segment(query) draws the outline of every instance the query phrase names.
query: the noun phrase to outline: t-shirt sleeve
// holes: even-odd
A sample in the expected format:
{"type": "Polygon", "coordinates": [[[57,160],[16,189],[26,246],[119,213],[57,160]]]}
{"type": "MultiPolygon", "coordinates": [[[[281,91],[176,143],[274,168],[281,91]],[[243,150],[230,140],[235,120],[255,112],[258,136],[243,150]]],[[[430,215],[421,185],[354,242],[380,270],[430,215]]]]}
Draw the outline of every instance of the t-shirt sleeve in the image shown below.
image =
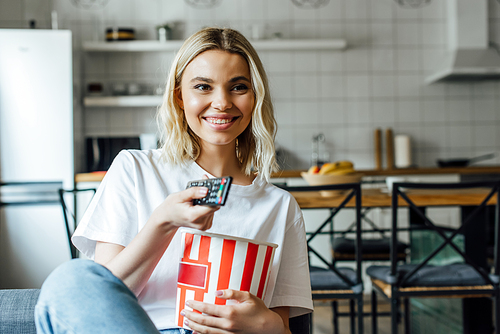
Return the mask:
{"type": "Polygon", "coordinates": [[[80,222],[72,238],[73,243],[79,250],[89,258],[94,259],[96,242],[99,241],[117,244],[124,246],[128,245],[138,232],[138,218],[136,197],[135,162],[131,154],[126,151],[121,151],[114,160],[80,222]]]}
{"type": "Polygon", "coordinates": [[[286,230],[282,253],[282,257],[272,300],[271,301],[270,308],[282,306],[290,306],[289,318],[312,312],[313,307],[310,283],[307,249],[305,228],[302,213],[300,217],[286,230]]]}

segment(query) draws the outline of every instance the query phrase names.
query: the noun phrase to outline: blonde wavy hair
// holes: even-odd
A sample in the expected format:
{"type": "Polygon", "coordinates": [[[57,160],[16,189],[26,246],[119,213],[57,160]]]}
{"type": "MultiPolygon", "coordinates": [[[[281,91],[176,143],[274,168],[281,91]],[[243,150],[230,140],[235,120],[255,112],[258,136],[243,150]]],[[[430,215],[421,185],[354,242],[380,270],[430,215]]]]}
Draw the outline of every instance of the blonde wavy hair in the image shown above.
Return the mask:
{"type": "Polygon", "coordinates": [[[200,153],[200,138],[189,128],[183,111],[178,104],[175,96],[180,87],[184,71],[190,62],[201,53],[210,50],[219,50],[241,55],[247,62],[250,68],[251,82],[255,98],[255,104],[253,109],[251,122],[245,130],[238,136],[236,154],[241,164],[242,171],[247,175],[257,171],[260,177],[269,180],[272,172],[277,171],[274,142],[276,133],[276,123],[268,85],[268,80],[262,64],[254,48],[244,36],[236,30],[225,28],[204,28],[191,36],[183,43],[174,60],[167,79],[166,88],[162,104],[157,111],[157,120],[161,136],[160,141],[162,153],[162,157],[166,162],[174,164],[183,164],[196,160],[200,153]]]}

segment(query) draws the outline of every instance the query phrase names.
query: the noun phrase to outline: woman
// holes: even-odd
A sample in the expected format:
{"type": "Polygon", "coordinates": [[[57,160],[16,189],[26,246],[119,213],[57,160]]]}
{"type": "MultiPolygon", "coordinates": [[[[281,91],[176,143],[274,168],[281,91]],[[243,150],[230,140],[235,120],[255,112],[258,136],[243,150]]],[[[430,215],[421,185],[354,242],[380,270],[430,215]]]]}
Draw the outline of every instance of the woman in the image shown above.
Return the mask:
{"type": "Polygon", "coordinates": [[[278,244],[264,301],[246,292],[231,290],[217,291],[217,298],[237,300],[236,305],[214,305],[191,301],[183,312],[187,325],[195,333],[289,333],[288,317],[310,312],[312,308],[303,217],[296,202],[288,193],[267,182],[275,167],[274,146],[275,124],[266,75],[255,50],[241,34],[231,29],[205,28],[187,39],[177,54],[170,72],[163,104],[159,110],[158,116],[162,137],[162,149],[146,151],[122,151],[114,161],[73,237],[73,241],[80,251],[96,261],[71,261],[55,271],[44,284],[36,311],[39,332],[60,332],[56,328],[65,328],[74,332],[102,332],[184,333],[174,324],[178,260],[181,256],[179,227],[187,227],[278,244]],[[193,206],[193,199],[205,197],[208,189],[201,187],[185,189],[187,182],[205,177],[219,177],[228,175],[234,178],[225,207],[193,206]]]}

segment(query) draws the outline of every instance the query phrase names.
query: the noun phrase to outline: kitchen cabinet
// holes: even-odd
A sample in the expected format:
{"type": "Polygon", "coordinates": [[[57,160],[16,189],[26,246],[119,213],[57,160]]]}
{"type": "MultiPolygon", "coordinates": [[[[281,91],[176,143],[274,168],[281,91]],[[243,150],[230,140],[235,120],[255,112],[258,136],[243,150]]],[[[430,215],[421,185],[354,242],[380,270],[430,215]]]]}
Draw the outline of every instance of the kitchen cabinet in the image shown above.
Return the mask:
{"type": "MultiPolygon", "coordinates": [[[[106,42],[84,42],[82,46],[82,50],[87,53],[103,53],[144,52],[176,52],[181,46],[184,40],[157,41],[151,40],[136,40],[134,41],[106,42]]],[[[267,40],[256,40],[251,42],[257,51],[280,51],[321,50],[336,50],[341,51],[346,49],[347,45],[346,41],[342,39],[271,39],[267,40]]],[[[83,99],[83,105],[88,108],[97,107],[156,107],[161,103],[162,97],[158,95],[132,95],[128,96],[85,96],[83,99]]]]}

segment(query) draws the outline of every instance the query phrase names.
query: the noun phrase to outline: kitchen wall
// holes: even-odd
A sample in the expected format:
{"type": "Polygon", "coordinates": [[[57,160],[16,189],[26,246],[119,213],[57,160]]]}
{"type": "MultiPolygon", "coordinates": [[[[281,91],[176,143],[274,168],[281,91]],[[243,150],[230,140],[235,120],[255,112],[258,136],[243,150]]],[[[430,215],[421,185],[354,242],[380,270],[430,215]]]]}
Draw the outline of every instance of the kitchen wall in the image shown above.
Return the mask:
{"type": "MultiPolygon", "coordinates": [[[[35,19],[39,28],[50,28],[50,11],[57,10],[60,28],[73,30],[74,37],[75,101],[75,134],[77,149],[77,172],[83,168],[83,136],[88,135],[124,135],[154,132],[154,108],[99,108],[82,110],[81,103],[85,82],[98,81],[110,85],[117,82],[134,82],[147,83],[155,87],[163,84],[173,55],[168,53],[116,54],[81,54],[81,42],[92,40],[103,40],[103,32],[107,26],[135,27],[139,39],[155,39],[155,25],[167,22],[177,22],[176,38],[183,38],[203,26],[216,25],[233,27],[252,37],[252,28],[257,27],[261,36],[267,39],[278,31],[285,38],[344,38],[349,45],[346,51],[320,51],[260,52],[269,75],[279,127],[276,144],[285,151],[284,168],[306,168],[310,166],[312,137],[322,132],[326,137],[324,157],[332,160],[349,159],[355,162],[357,168],[374,168],[373,133],[375,128],[392,128],[395,134],[409,134],[413,142],[413,161],[420,166],[434,166],[438,157],[469,157],[492,152],[500,153],[500,81],[425,85],[424,78],[437,69],[444,56],[447,37],[444,0],[432,0],[430,5],[417,9],[400,8],[393,0],[331,0],[325,7],[318,9],[299,9],[289,0],[222,0],[214,9],[195,9],[182,0],[110,0],[103,9],[86,10],[74,7],[75,0],[1,0],[0,5],[0,28],[27,28],[29,19],[35,19]]],[[[500,45],[500,3],[496,0],[489,0],[490,39],[500,45]]],[[[500,163],[500,156],[485,163],[500,163]]]]}

